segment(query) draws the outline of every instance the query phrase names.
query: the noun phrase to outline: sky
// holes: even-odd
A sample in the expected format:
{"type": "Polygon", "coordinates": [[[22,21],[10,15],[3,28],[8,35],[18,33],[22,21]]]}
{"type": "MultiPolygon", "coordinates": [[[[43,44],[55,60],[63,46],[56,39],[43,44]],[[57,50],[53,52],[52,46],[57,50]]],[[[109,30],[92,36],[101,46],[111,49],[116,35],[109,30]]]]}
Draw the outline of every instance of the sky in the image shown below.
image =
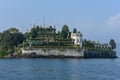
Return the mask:
{"type": "Polygon", "coordinates": [[[39,25],[43,25],[44,22],[46,26],[55,25],[57,30],[61,30],[62,26],[65,24],[69,26],[70,31],[72,31],[74,27],[75,28],[83,34],[83,38],[85,39],[98,41],[103,42],[109,42],[109,41],[112,37],[116,42],[120,42],[120,0],[0,0],[0,32],[12,27],[18,28],[21,32],[26,32],[28,28],[28,30],[30,30],[34,24],[39,25]],[[45,19],[45,21],[42,20],[45,19]]]}

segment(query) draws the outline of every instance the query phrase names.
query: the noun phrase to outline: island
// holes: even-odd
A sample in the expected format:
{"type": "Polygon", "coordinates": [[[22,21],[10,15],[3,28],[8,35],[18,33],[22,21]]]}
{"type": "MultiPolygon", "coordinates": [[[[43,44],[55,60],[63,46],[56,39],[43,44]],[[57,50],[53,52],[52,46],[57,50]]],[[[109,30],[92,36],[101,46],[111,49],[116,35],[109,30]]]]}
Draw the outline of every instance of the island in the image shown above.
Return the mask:
{"type": "Polygon", "coordinates": [[[47,27],[39,25],[33,25],[33,28],[32,28],[26,32],[25,33],[19,32],[19,30],[15,28],[11,28],[4,31],[0,33],[0,57],[3,58],[117,58],[115,47],[116,49],[116,44],[114,40],[112,38],[109,43],[102,43],[94,41],[83,39],[83,34],[75,28],[74,27],[73,31],[70,31],[68,26],[67,25],[63,25],[62,30],[56,30],[56,26],[51,26],[47,27]]]}

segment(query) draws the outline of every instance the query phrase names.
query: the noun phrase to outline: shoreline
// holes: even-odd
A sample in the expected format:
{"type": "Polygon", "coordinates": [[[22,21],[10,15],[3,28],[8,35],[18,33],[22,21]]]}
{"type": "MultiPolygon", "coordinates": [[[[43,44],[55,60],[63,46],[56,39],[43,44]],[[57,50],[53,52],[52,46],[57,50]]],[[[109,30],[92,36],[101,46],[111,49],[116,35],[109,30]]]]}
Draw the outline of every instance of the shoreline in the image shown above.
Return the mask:
{"type": "Polygon", "coordinates": [[[93,58],[98,59],[107,58],[105,59],[110,58],[108,59],[112,58],[110,59],[115,58],[120,58],[116,55],[116,51],[111,51],[108,53],[107,53],[100,51],[78,51],[66,49],[65,51],[55,50],[45,51],[39,50],[35,52],[36,51],[28,51],[27,49],[27,52],[23,51],[24,53],[18,55],[14,53],[12,55],[8,55],[3,57],[0,57],[1,58],[5,59],[9,58],[7,59],[12,58],[69,58],[84,59],[95,59],[93,58]]]}

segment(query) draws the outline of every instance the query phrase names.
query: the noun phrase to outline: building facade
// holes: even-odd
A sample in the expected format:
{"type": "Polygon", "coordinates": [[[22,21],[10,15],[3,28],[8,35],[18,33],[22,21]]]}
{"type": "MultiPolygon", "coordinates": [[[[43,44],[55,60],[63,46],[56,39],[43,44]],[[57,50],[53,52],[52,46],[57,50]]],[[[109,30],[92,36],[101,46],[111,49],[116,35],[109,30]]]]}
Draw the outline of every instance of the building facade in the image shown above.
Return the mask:
{"type": "Polygon", "coordinates": [[[80,33],[71,33],[71,37],[73,40],[74,41],[74,45],[80,45],[80,47],[82,47],[82,43],[83,39],[82,38],[82,34],[80,33]]]}

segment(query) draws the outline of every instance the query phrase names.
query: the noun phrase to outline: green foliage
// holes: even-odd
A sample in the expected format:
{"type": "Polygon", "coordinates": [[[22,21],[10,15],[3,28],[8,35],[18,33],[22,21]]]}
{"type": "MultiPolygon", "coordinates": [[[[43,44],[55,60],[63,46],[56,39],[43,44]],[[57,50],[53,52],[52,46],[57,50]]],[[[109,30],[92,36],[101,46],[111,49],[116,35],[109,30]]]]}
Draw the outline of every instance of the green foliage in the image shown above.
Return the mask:
{"type": "Polygon", "coordinates": [[[0,57],[3,57],[8,54],[3,50],[0,50],[0,57]]]}
{"type": "Polygon", "coordinates": [[[67,38],[69,33],[69,29],[67,25],[63,25],[61,33],[61,37],[64,39],[66,39],[67,38]]]}
{"type": "Polygon", "coordinates": [[[18,29],[14,28],[10,28],[4,32],[13,33],[18,33],[20,31],[18,29]]]}
{"type": "Polygon", "coordinates": [[[31,36],[32,38],[36,38],[37,36],[37,31],[35,27],[31,29],[31,36]]]}
{"type": "Polygon", "coordinates": [[[75,27],[73,30],[73,33],[77,33],[77,29],[75,27]]]}
{"type": "Polygon", "coordinates": [[[25,38],[28,39],[30,38],[30,33],[26,32],[24,35],[25,38]]]}
{"type": "MultiPolygon", "coordinates": [[[[55,35],[56,33],[56,29],[51,26],[49,28],[47,27],[43,27],[35,26],[31,29],[30,33],[27,33],[29,34],[31,38],[36,38],[42,36],[42,37],[44,36],[48,37],[47,36],[51,35],[55,35]]],[[[27,35],[27,36],[28,36],[29,35],[27,35]]]]}
{"type": "Polygon", "coordinates": [[[11,52],[12,51],[13,53],[14,49],[14,46],[17,46],[22,43],[24,39],[25,39],[23,34],[19,32],[15,32],[19,30],[18,29],[12,28],[10,29],[9,29],[0,34],[0,50],[3,50],[7,52],[7,51],[11,52]],[[17,30],[13,32],[10,31],[13,30],[17,30]]]}
{"type": "Polygon", "coordinates": [[[109,44],[113,50],[114,49],[116,48],[116,44],[114,40],[112,38],[109,43],[109,44]]]}
{"type": "Polygon", "coordinates": [[[23,34],[21,33],[14,33],[13,35],[12,33],[13,41],[12,39],[14,46],[17,46],[23,42],[25,38],[23,34]]]}
{"type": "Polygon", "coordinates": [[[95,47],[94,44],[89,41],[86,40],[86,38],[83,42],[82,47],[86,49],[87,48],[94,48],[95,47]]]}

